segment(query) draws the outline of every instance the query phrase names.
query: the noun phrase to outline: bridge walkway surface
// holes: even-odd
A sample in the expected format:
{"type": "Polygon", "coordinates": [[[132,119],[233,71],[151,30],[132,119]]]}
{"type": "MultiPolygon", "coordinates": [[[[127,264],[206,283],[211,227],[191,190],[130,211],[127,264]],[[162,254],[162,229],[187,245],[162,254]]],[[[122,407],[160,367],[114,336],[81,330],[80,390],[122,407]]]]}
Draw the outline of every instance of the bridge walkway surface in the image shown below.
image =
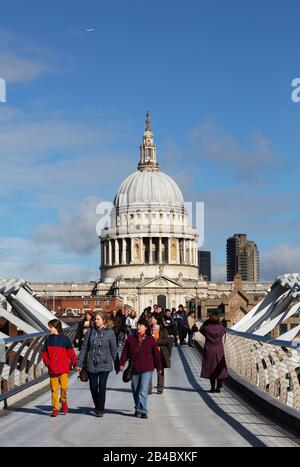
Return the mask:
{"type": "MultiPolygon", "coordinates": [[[[189,447],[216,446],[232,447],[255,446],[259,447],[270,446],[296,447],[300,445],[300,435],[279,424],[277,420],[263,415],[251,404],[227,387],[219,394],[208,394],[209,382],[200,378],[201,358],[196,350],[184,346],[173,349],[172,368],[166,370],[164,394],[159,395],[154,392],[149,398],[149,418],[145,420],[133,417],[133,400],[129,384],[123,383],[121,377],[113,372],[109,375],[106,405],[106,412],[103,418],[95,418],[88,384],[79,381],[76,375],[70,376],[69,389],[69,400],[70,412],[65,416],[61,414],[55,418],[51,417],[50,391],[45,391],[21,405],[15,405],[3,410],[0,416],[0,446],[66,446],[137,447],[141,446],[152,447],[189,447]]],[[[156,385],[156,374],[154,374],[154,385],[156,385]]]]}

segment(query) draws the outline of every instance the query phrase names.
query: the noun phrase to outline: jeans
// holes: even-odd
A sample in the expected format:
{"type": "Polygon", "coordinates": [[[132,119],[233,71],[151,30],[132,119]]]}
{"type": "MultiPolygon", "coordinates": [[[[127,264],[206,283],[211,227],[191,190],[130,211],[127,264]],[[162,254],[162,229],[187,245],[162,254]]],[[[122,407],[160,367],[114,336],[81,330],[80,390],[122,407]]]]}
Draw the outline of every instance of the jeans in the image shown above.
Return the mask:
{"type": "Polygon", "coordinates": [[[106,386],[109,373],[108,371],[103,371],[98,373],[89,373],[89,380],[90,388],[96,411],[104,411],[106,392],[106,386]]]}
{"type": "Polygon", "coordinates": [[[153,371],[139,372],[134,371],[132,375],[131,386],[133,394],[135,405],[135,409],[140,412],[147,414],[148,391],[150,382],[151,380],[153,371]]]}
{"type": "Polygon", "coordinates": [[[189,329],[188,332],[188,344],[189,346],[193,346],[193,337],[195,333],[195,332],[189,329]]]}

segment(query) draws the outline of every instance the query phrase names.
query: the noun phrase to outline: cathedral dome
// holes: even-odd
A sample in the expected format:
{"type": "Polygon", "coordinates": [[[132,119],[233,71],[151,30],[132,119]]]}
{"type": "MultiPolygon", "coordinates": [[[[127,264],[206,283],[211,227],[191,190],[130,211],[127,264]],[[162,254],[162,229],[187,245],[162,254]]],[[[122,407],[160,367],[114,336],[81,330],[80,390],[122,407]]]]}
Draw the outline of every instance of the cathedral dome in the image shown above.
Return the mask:
{"type": "Polygon", "coordinates": [[[164,173],[154,169],[145,169],[133,173],[126,178],[120,186],[114,200],[114,206],[116,207],[140,205],[149,205],[175,207],[183,208],[184,204],[184,199],[180,189],[173,179],[164,173]]]}
{"type": "Polygon", "coordinates": [[[127,177],[120,186],[114,200],[114,205],[116,208],[121,207],[134,207],[140,205],[152,207],[184,208],[184,200],[181,191],[173,179],[159,170],[159,165],[156,159],[156,146],[150,124],[149,114],[147,111],[146,120],[146,128],[143,136],[143,140],[140,146],[140,160],[137,171],[127,177]]]}

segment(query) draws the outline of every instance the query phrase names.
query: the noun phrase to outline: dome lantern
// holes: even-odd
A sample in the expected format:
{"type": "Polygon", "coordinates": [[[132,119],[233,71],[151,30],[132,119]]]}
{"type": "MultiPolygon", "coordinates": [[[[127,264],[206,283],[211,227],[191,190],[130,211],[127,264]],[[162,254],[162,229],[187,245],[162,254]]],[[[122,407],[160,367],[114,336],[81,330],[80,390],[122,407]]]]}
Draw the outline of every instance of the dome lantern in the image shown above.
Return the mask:
{"type": "Polygon", "coordinates": [[[138,165],[138,170],[142,171],[142,170],[146,169],[159,170],[159,165],[156,160],[156,147],[153,134],[151,130],[151,124],[149,116],[149,111],[146,114],[146,128],[143,137],[143,141],[140,147],[140,161],[138,165]]]}

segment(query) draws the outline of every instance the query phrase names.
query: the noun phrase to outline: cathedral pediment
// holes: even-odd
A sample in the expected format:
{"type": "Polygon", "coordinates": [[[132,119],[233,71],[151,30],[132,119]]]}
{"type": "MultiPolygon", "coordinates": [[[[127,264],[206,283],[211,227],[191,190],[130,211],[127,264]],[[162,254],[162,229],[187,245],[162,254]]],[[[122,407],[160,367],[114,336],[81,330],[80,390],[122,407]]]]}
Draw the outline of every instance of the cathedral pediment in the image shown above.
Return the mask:
{"type": "Polygon", "coordinates": [[[147,279],[138,286],[139,289],[150,288],[156,287],[159,288],[165,287],[166,288],[181,288],[182,286],[179,282],[164,275],[160,275],[152,279],[147,279]]]}

